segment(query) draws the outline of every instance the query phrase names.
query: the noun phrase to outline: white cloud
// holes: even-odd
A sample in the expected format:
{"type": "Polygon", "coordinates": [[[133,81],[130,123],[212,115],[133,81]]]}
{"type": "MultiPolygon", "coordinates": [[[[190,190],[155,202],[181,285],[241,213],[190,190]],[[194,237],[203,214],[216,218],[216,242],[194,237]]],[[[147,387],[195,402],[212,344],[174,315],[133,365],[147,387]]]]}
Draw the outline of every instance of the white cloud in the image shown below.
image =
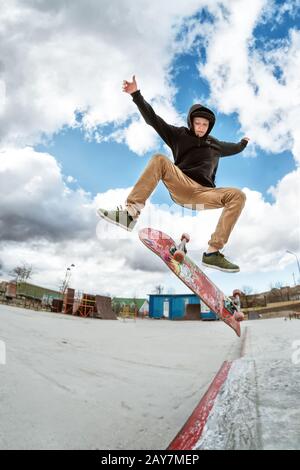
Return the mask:
{"type": "Polygon", "coordinates": [[[138,6],[134,0],[119,0],[115,2],[104,0],[51,1],[43,0],[13,0],[0,3],[0,39],[1,43],[0,76],[0,137],[4,145],[12,142],[22,145],[33,145],[45,134],[51,135],[65,126],[75,126],[76,111],[84,111],[83,125],[90,134],[97,126],[111,122],[121,123],[137,110],[129,97],[121,92],[122,80],[136,73],[148,97],[163,96],[171,104],[174,89],[166,74],[174,55],[173,45],[178,30],[184,18],[195,13],[206,1],[194,0],[168,2],[140,0],[138,6]]]}
{"type": "Polygon", "coordinates": [[[132,151],[139,155],[144,155],[149,149],[153,148],[157,145],[158,141],[158,136],[151,127],[145,127],[145,123],[140,119],[138,120],[133,120],[129,126],[125,128],[112,132],[109,136],[103,138],[99,141],[104,141],[108,142],[113,140],[119,143],[125,143],[130,149],[132,151]]]}
{"type": "Polygon", "coordinates": [[[296,201],[300,200],[300,169],[297,169],[284,177],[276,186],[269,189],[274,199],[273,204],[269,203],[264,200],[261,193],[245,189],[247,196],[247,203],[245,211],[242,214],[237,227],[233,233],[231,239],[231,250],[235,255],[239,257],[241,263],[248,272],[263,271],[269,271],[279,266],[283,268],[291,262],[290,258],[286,257],[285,252],[288,249],[294,252],[299,251],[300,241],[300,210],[296,201]]]}
{"type": "Polygon", "coordinates": [[[69,175],[69,176],[66,177],[66,182],[71,184],[72,183],[76,183],[77,181],[74,177],[69,175]]]}
{"type": "Polygon", "coordinates": [[[29,147],[24,149],[8,149],[0,151],[1,164],[0,169],[0,240],[26,240],[44,238],[55,240],[62,240],[68,237],[79,238],[90,235],[92,228],[92,221],[96,213],[88,194],[81,189],[73,191],[64,183],[61,170],[56,161],[50,154],[36,152],[29,147]]]}
{"type": "MultiPolygon", "coordinates": [[[[267,12],[270,16],[271,6],[263,0],[255,0],[250,3],[245,0],[239,0],[234,2],[224,2],[227,7],[210,29],[206,31],[207,35],[204,41],[206,48],[206,63],[200,62],[198,66],[200,74],[209,82],[211,93],[209,101],[221,111],[227,114],[237,112],[243,133],[250,136],[255,145],[272,152],[280,152],[286,150],[292,151],[296,162],[300,162],[299,126],[300,86],[298,75],[300,67],[300,32],[294,28],[290,30],[288,36],[284,40],[267,43],[269,39],[265,38],[266,45],[257,49],[255,45],[255,28],[266,16],[267,12]]],[[[269,17],[270,22],[275,18],[269,17]]]]}
{"type": "Polygon", "coordinates": [[[274,29],[276,25],[282,23],[286,14],[293,18],[297,17],[299,13],[300,4],[300,0],[290,0],[283,2],[276,2],[276,0],[269,0],[264,14],[262,20],[269,23],[271,19],[272,20],[270,24],[271,29],[274,29]]]}
{"type": "Polygon", "coordinates": [[[134,0],[121,0],[117,2],[89,0],[72,2],[25,0],[13,0],[0,5],[0,33],[1,47],[0,70],[0,137],[3,144],[33,145],[45,135],[51,135],[64,127],[76,125],[76,112],[83,111],[82,125],[88,134],[103,139],[101,125],[113,122],[117,128],[111,134],[111,138],[126,143],[135,153],[142,154],[157,147],[157,140],[143,120],[136,121],[136,108],[130,97],[120,91],[123,78],[130,79],[134,72],[146,97],[153,102],[158,113],[174,124],[182,121],[173,105],[176,92],[170,70],[175,55],[201,45],[206,48],[206,63],[201,56],[198,66],[200,74],[208,80],[211,90],[208,102],[224,113],[238,112],[243,133],[251,135],[253,144],[273,153],[291,149],[296,160],[300,161],[299,124],[300,93],[298,75],[300,63],[300,33],[295,29],[290,31],[289,37],[270,42],[258,50],[255,47],[255,27],[261,23],[271,25],[282,20],[286,13],[291,15],[299,6],[299,1],[287,2],[278,9],[273,3],[262,0],[225,0],[221,2],[210,2],[206,0],[193,0],[168,2],[140,0],[138,9],[134,0]],[[211,16],[205,21],[193,16],[205,7],[211,16]],[[131,115],[134,119],[132,123],[126,123],[131,115]],[[274,75],[275,70],[281,74],[279,78],[274,75]],[[134,137],[137,130],[139,138],[134,137]]]}

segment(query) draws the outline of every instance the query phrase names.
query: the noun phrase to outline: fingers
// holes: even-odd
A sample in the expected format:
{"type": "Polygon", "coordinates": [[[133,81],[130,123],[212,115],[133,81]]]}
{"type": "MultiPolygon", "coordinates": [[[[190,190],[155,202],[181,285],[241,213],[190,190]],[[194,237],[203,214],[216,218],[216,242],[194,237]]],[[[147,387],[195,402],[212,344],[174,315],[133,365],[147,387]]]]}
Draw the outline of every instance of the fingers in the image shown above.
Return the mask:
{"type": "Polygon", "coordinates": [[[127,80],[123,80],[122,89],[123,91],[127,91],[126,90],[129,85],[129,82],[127,80]]]}
{"type": "Polygon", "coordinates": [[[127,93],[131,93],[136,90],[137,86],[137,84],[135,80],[135,75],[133,75],[132,78],[132,82],[130,82],[127,80],[123,80],[122,89],[124,91],[127,93]]]}
{"type": "Polygon", "coordinates": [[[135,75],[133,75],[132,80],[134,81],[130,82],[126,80],[123,80],[122,86],[122,90],[125,91],[127,91],[129,87],[133,85],[136,86],[137,86],[135,78],[135,75]]]}

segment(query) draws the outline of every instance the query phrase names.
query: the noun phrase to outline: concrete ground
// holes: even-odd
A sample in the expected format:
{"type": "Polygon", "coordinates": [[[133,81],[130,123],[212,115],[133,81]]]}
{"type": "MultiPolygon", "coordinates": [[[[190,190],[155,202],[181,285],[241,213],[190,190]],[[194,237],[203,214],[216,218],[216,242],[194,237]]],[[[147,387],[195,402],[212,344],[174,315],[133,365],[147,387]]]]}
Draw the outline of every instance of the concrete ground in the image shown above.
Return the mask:
{"type": "MultiPolygon", "coordinates": [[[[85,319],[64,315],[26,310],[0,305],[0,341],[6,345],[6,364],[0,365],[0,449],[100,449],[104,450],[123,449],[165,449],[188,418],[225,360],[247,361],[247,365],[238,370],[247,377],[249,387],[256,384],[249,396],[256,414],[252,427],[256,436],[254,444],[247,440],[247,445],[231,433],[231,448],[257,447],[270,448],[280,441],[282,448],[299,448],[299,366],[295,340],[300,340],[300,321],[262,320],[242,323],[242,330],[248,334],[240,339],[222,322],[173,322],[165,320],[110,320],[85,319]]],[[[221,449],[225,439],[216,439],[215,425],[221,421],[216,412],[208,429],[212,432],[205,435],[206,443],[199,443],[199,448],[209,448],[220,441],[221,449]]],[[[233,411],[233,406],[226,419],[235,421],[233,411]]],[[[235,390],[235,402],[237,408],[239,392],[239,386],[235,390]]],[[[224,422],[219,428],[219,434],[224,434],[224,422]]],[[[241,383],[243,394],[249,388],[241,383]]],[[[231,383],[239,384],[236,377],[231,383]]]]}
{"type": "Polygon", "coordinates": [[[216,401],[201,439],[194,449],[245,450],[300,450],[300,320],[269,319],[249,322],[247,326],[245,346],[243,352],[243,357],[235,361],[227,379],[216,401]]]}

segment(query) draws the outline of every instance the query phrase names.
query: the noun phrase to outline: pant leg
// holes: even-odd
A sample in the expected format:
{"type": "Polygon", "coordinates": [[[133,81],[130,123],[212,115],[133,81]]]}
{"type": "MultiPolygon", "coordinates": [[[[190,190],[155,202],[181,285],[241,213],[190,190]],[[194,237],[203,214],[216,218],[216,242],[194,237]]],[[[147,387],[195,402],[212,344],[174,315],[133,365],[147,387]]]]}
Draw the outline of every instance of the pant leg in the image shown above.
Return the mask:
{"type": "Polygon", "coordinates": [[[128,196],[126,202],[126,207],[128,211],[133,217],[137,217],[145,205],[146,201],[157,186],[161,179],[169,191],[172,199],[177,203],[177,199],[181,200],[183,204],[188,204],[193,192],[200,186],[186,175],[173,163],[165,156],[160,154],[157,154],[152,157],[143,173],[128,196]]]}
{"type": "Polygon", "coordinates": [[[186,175],[164,155],[155,154],[149,162],[145,170],[128,196],[126,202],[126,206],[129,212],[133,217],[137,217],[145,205],[146,201],[154,190],[161,179],[169,191],[172,199],[177,203],[191,209],[197,210],[223,208],[223,210],[214,233],[213,233],[208,244],[218,249],[223,248],[228,239],[237,220],[245,204],[246,197],[244,193],[238,189],[234,188],[210,188],[204,187],[197,183],[186,175]]]}
{"type": "Polygon", "coordinates": [[[201,208],[201,206],[205,209],[223,208],[221,215],[214,233],[212,234],[208,244],[218,249],[218,250],[222,249],[227,242],[232,231],[240,215],[245,204],[246,198],[245,194],[241,190],[234,188],[208,188],[200,187],[194,191],[191,202],[196,208],[201,208]]]}

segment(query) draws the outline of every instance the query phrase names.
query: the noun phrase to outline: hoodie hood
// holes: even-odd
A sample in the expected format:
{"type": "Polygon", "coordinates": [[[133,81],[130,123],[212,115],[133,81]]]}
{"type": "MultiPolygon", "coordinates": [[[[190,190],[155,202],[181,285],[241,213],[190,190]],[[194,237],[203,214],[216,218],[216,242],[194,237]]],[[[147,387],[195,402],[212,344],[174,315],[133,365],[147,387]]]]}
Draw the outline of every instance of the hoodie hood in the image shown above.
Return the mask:
{"type": "Polygon", "coordinates": [[[202,138],[205,138],[211,131],[214,126],[216,118],[215,115],[212,110],[203,106],[200,104],[194,104],[189,110],[187,120],[188,127],[190,131],[194,132],[192,122],[193,117],[201,117],[205,118],[209,120],[209,125],[208,129],[206,133],[202,138]]]}

